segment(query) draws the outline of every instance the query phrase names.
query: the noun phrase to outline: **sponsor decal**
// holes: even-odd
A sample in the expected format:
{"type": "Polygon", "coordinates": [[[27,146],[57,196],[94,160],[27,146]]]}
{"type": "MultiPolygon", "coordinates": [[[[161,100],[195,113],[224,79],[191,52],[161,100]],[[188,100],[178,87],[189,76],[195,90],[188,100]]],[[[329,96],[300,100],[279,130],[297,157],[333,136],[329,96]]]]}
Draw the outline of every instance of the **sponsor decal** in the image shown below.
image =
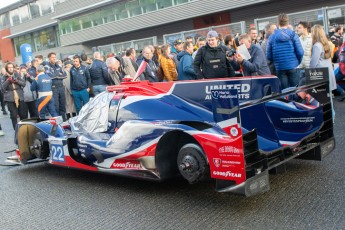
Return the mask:
{"type": "Polygon", "coordinates": [[[222,162],[223,161],[219,158],[213,158],[213,162],[214,164],[217,168],[220,167],[220,166],[222,162]]]}
{"type": "Polygon", "coordinates": [[[311,71],[309,72],[310,80],[322,80],[324,79],[323,75],[324,77],[324,73],[321,71],[313,70],[315,71],[311,71]]]}
{"type": "Polygon", "coordinates": [[[141,162],[135,161],[131,161],[127,160],[129,161],[119,160],[114,160],[116,161],[112,164],[112,168],[121,169],[142,169],[142,167],[140,163],[141,162]]]}
{"type": "Polygon", "coordinates": [[[299,118],[280,118],[280,120],[284,123],[312,123],[314,121],[315,117],[301,117],[299,118]]]}
{"type": "Polygon", "coordinates": [[[250,97],[250,84],[230,84],[228,85],[206,85],[205,87],[205,91],[206,95],[205,100],[211,100],[213,96],[215,99],[222,98],[234,98],[238,97],[238,99],[249,99],[250,97]],[[230,94],[231,93],[227,92],[228,94],[218,94],[219,92],[217,94],[211,95],[211,91],[214,90],[228,90],[231,89],[236,89],[238,92],[237,96],[235,95],[230,95],[230,94]]]}
{"type": "Polygon", "coordinates": [[[234,173],[230,171],[223,172],[217,171],[213,171],[213,175],[217,176],[230,177],[237,178],[241,178],[242,176],[242,174],[240,173],[234,173]]]}
{"type": "Polygon", "coordinates": [[[237,128],[236,127],[232,127],[230,130],[230,134],[234,137],[238,136],[238,132],[239,133],[237,128]]]}
{"type": "Polygon", "coordinates": [[[237,153],[239,154],[241,152],[240,149],[237,148],[232,146],[224,146],[220,148],[219,149],[219,153],[237,153]]]}

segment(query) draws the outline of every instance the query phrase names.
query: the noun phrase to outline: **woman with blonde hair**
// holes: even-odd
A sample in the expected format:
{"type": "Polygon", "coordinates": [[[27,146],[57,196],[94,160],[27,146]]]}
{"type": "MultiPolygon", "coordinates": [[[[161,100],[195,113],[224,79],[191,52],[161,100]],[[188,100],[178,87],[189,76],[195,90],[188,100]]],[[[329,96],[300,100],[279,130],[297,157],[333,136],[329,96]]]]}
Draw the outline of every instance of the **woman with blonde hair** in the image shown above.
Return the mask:
{"type": "Polygon", "coordinates": [[[312,52],[310,64],[310,68],[316,68],[327,67],[329,72],[329,83],[330,89],[331,91],[335,89],[336,89],[336,82],[332,64],[331,59],[331,55],[332,55],[330,46],[329,45],[328,40],[322,26],[320,25],[315,25],[311,28],[312,42],[313,46],[312,47],[312,52]]]}
{"type": "Polygon", "coordinates": [[[159,58],[160,66],[162,69],[164,76],[164,81],[176,81],[178,78],[176,66],[174,61],[170,55],[171,51],[170,45],[168,44],[166,44],[161,47],[161,49],[162,53],[159,58]]]}
{"type": "MultiPolygon", "coordinates": [[[[331,57],[331,52],[332,52],[325,33],[322,26],[320,25],[315,25],[311,28],[312,44],[313,44],[310,64],[310,68],[320,68],[324,67],[328,68],[329,76],[329,88],[330,92],[336,89],[337,88],[336,83],[336,81],[332,64],[331,57]]],[[[333,123],[334,121],[334,117],[335,113],[333,108],[333,104],[332,97],[330,97],[330,98],[332,106],[333,123]]]]}

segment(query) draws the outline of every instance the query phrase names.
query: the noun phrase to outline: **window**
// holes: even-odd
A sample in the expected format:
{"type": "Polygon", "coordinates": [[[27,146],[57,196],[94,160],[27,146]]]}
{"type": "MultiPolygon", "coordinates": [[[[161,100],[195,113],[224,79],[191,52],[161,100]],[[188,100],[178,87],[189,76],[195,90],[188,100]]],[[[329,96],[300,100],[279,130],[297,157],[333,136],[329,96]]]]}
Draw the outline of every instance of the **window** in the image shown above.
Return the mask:
{"type": "Polygon", "coordinates": [[[111,7],[110,9],[106,9],[102,10],[101,14],[103,18],[103,23],[107,23],[110,22],[115,21],[115,16],[113,12],[113,10],[111,7]]]}
{"type": "Polygon", "coordinates": [[[133,1],[127,2],[126,5],[126,9],[128,10],[130,17],[131,17],[142,14],[141,5],[140,7],[139,0],[135,0],[133,1]]]}
{"type": "Polygon", "coordinates": [[[36,2],[38,2],[41,8],[42,15],[46,15],[51,13],[53,12],[52,1],[50,0],[39,0],[36,2]]]}
{"type": "Polygon", "coordinates": [[[73,32],[81,30],[80,19],[78,18],[74,19],[72,19],[67,22],[70,23],[71,27],[71,32],[73,32]]]}
{"type": "Polygon", "coordinates": [[[32,39],[31,34],[28,34],[26,35],[14,38],[13,40],[14,40],[15,49],[16,53],[16,56],[20,56],[21,55],[20,50],[20,46],[23,44],[30,44],[32,48],[33,47],[35,47],[32,44],[32,39]]]}
{"type": "Polygon", "coordinates": [[[186,3],[189,1],[187,0],[174,0],[174,4],[176,5],[186,3]]]}
{"type": "Polygon", "coordinates": [[[54,7],[56,4],[57,4],[67,1],[65,0],[53,0],[54,7]]]}
{"type": "Polygon", "coordinates": [[[93,25],[93,26],[97,26],[103,24],[103,21],[100,11],[98,11],[96,12],[92,14],[91,13],[91,18],[93,25]]]}
{"type": "Polygon", "coordinates": [[[20,24],[20,20],[19,13],[18,9],[17,9],[10,11],[11,24],[14,26],[20,24]]]}
{"type": "Polygon", "coordinates": [[[35,50],[36,52],[39,51],[52,48],[57,47],[57,42],[55,30],[54,28],[50,28],[46,29],[36,32],[33,33],[34,42],[35,46],[35,50]]]}
{"type": "Polygon", "coordinates": [[[128,18],[128,14],[127,10],[125,6],[125,3],[118,3],[120,4],[116,4],[113,8],[114,13],[116,17],[116,20],[120,20],[123,19],[128,18]]]}
{"type": "Polygon", "coordinates": [[[143,13],[147,13],[152,11],[156,11],[157,9],[156,0],[140,0],[140,4],[142,7],[142,9],[143,13]]]}
{"type": "Polygon", "coordinates": [[[37,2],[33,2],[29,4],[29,6],[31,17],[32,19],[37,18],[41,16],[39,3],[37,2]]]}
{"type": "Polygon", "coordinates": [[[5,14],[0,15],[0,28],[4,28],[10,26],[9,13],[5,13],[5,14]]]}
{"type": "Polygon", "coordinates": [[[21,18],[21,23],[28,21],[30,19],[28,7],[29,6],[25,5],[19,8],[18,9],[19,14],[21,18]]]}
{"type": "Polygon", "coordinates": [[[84,16],[80,18],[79,19],[81,23],[82,27],[82,29],[84,29],[92,27],[92,23],[91,20],[90,15],[85,15],[87,16],[84,16]]]}
{"type": "Polygon", "coordinates": [[[162,9],[164,8],[171,7],[173,5],[172,0],[157,0],[157,3],[158,9],[162,9]]]}

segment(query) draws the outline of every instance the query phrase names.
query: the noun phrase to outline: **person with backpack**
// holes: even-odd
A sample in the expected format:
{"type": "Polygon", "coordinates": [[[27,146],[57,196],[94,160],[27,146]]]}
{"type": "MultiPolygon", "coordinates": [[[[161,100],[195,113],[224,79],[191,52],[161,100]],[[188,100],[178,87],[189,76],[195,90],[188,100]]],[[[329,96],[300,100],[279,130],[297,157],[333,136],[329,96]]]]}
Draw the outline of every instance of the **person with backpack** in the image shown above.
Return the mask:
{"type": "Polygon", "coordinates": [[[207,35],[207,44],[199,49],[196,55],[194,60],[193,67],[198,79],[206,79],[217,78],[234,77],[235,75],[235,71],[227,57],[227,47],[219,43],[219,39],[217,31],[209,31],[207,35]]]}

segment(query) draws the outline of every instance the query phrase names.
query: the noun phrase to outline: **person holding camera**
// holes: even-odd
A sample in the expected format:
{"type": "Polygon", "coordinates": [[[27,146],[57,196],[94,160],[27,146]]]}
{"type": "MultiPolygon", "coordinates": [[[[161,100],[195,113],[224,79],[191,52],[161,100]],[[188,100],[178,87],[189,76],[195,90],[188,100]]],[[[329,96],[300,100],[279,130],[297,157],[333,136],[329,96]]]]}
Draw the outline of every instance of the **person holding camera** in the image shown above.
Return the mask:
{"type": "Polygon", "coordinates": [[[209,31],[207,35],[207,44],[199,49],[195,57],[193,66],[196,73],[198,79],[224,78],[229,77],[235,77],[235,73],[232,62],[234,61],[228,59],[233,59],[232,57],[228,58],[227,53],[228,48],[224,45],[220,44],[218,34],[216,31],[209,31]]]}
{"type": "Polygon", "coordinates": [[[255,76],[270,75],[271,73],[267,63],[265,55],[261,47],[260,46],[253,43],[252,42],[250,35],[246,34],[244,34],[239,37],[239,41],[240,45],[244,44],[248,51],[251,57],[249,60],[245,60],[242,56],[241,54],[237,53],[236,56],[237,62],[242,65],[243,69],[243,75],[246,76],[255,76]]]}
{"type": "Polygon", "coordinates": [[[31,86],[34,78],[29,75],[25,66],[21,66],[20,68],[20,72],[21,76],[25,81],[25,85],[23,88],[24,95],[25,109],[24,107],[26,115],[29,111],[30,117],[30,118],[37,117],[38,117],[36,105],[37,93],[32,91],[31,90],[31,86]]]}
{"type": "Polygon", "coordinates": [[[18,121],[17,122],[17,117],[19,114],[20,120],[25,119],[26,119],[28,115],[27,112],[25,115],[25,108],[24,95],[22,87],[26,86],[25,85],[25,81],[18,72],[14,71],[14,64],[10,62],[5,65],[6,74],[3,76],[2,83],[3,88],[4,92],[4,101],[7,103],[10,114],[10,117],[12,121],[13,128],[14,130],[16,126],[18,121]]]}

